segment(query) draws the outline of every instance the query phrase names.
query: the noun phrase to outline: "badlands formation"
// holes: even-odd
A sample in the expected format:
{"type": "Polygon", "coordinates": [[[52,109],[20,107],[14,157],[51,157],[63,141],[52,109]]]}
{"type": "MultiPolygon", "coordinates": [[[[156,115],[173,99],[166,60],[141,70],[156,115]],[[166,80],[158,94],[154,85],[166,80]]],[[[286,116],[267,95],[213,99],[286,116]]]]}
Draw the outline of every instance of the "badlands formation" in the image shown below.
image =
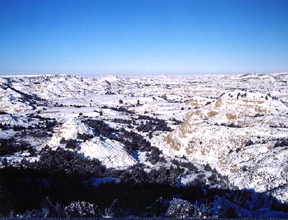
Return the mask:
{"type": "MultiPolygon", "coordinates": [[[[1,177],[0,200],[0,214],[7,217],[9,210],[14,210],[20,216],[32,215],[42,217],[36,209],[47,208],[46,216],[56,216],[54,201],[62,201],[62,216],[81,216],[79,209],[87,210],[86,216],[132,216],[157,217],[287,217],[288,187],[288,100],[287,73],[269,74],[222,75],[204,76],[162,76],[140,77],[118,77],[112,76],[91,78],[67,75],[7,76],[0,78],[0,162],[2,175],[9,169],[23,169],[27,172],[37,172],[36,178],[41,186],[40,200],[46,199],[46,206],[39,207],[31,202],[30,206],[18,204],[15,190],[5,185],[9,178],[1,177]],[[49,193],[49,184],[55,187],[64,183],[55,177],[46,176],[42,172],[63,172],[63,175],[81,174],[83,191],[91,186],[99,197],[97,190],[112,184],[118,190],[114,197],[109,195],[106,201],[73,194],[62,200],[49,193]],[[119,191],[125,190],[124,183],[128,186],[149,188],[158,198],[152,196],[144,200],[137,209],[128,203],[129,198],[119,191]],[[163,184],[173,188],[171,195],[162,194],[158,188],[163,184]],[[202,188],[201,195],[188,196],[187,190],[193,191],[196,187],[202,188]],[[82,207],[78,201],[79,210],[75,211],[77,200],[83,200],[82,207]],[[93,211],[88,212],[88,203],[94,207],[93,211]],[[4,198],[10,202],[5,209],[4,198]],[[103,211],[111,203],[110,209],[103,211]],[[116,206],[113,212],[111,206],[116,206]]],[[[24,187],[22,180],[29,177],[21,177],[18,184],[24,187]]]]}

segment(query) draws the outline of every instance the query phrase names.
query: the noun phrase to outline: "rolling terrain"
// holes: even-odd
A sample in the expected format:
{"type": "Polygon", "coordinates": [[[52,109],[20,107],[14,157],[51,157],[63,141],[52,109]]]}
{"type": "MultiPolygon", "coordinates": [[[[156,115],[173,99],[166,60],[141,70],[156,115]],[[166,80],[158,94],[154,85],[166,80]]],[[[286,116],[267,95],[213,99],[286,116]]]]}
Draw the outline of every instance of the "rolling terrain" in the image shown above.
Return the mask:
{"type": "Polygon", "coordinates": [[[109,76],[92,78],[68,75],[10,76],[0,77],[0,216],[21,217],[128,217],[134,216],[147,217],[212,217],[216,218],[231,217],[269,217],[288,218],[288,159],[288,73],[260,74],[252,74],[240,75],[182,76],[124,77],[109,76]]]}

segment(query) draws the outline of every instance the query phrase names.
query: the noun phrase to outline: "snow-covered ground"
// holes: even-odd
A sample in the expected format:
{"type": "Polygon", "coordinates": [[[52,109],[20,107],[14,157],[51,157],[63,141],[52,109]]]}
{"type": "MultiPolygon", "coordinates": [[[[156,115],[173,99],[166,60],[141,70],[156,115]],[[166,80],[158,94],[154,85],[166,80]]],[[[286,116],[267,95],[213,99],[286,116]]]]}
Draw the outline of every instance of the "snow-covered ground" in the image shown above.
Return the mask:
{"type": "MultiPolygon", "coordinates": [[[[55,150],[58,146],[66,149],[64,140],[75,141],[75,147],[66,150],[81,153],[88,159],[96,158],[108,168],[125,169],[140,162],[146,166],[146,171],[162,166],[171,167],[171,159],[175,157],[184,157],[201,169],[208,164],[222,175],[228,176],[231,185],[244,189],[250,189],[273,196],[283,202],[288,202],[288,166],[287,162],[288,148],[288,73],[267,74],[224,75],[204,76],[161,76],[139,77],[116,77],[111,75],[101,78],[90,78],[66,75],[12,76],[0,77],[0,139],[14,138],[16,142],[24,141],[37,152],[29,155],[28,150],[1,155],[1,161],[5,157],[10,165],[25,158],[31,161],[39,159],[38,152],[46,146],[55,150]],[[125,132],[134,132],[152,145],[160,149],[161,157],[166,158],[166,163],[162,162],[151,163],[148,159],[149,152],[129,152],[125,144],[125,132]],[[99,134],[98,127],[89,126],[84,120],[102,120],[111,134],[99,134]],[[88,138],[78,138],[82,135],[88,138]]],[[[188,184],[198,177],[192,173],[179,178],[179,184],[188,184]]],[[[207,177],[212,174],[207,172],[207,177]]]]}

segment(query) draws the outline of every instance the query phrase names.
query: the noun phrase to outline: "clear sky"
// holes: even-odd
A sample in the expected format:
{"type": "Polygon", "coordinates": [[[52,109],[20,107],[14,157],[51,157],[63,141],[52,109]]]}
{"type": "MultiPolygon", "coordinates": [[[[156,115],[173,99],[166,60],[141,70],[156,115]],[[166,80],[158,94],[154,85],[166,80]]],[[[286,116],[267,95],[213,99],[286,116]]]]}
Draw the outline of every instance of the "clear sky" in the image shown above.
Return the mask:
{"type": "Polygon", "coordinates": [[[245,73],[254,72],[259,73],[282,72],[288,71],[288,0],[117,0],[0,0],[0,75],[21,74],[74,74],[87,76],[112,74],[117,75],[162,74],[210,74],[245,73]]]}

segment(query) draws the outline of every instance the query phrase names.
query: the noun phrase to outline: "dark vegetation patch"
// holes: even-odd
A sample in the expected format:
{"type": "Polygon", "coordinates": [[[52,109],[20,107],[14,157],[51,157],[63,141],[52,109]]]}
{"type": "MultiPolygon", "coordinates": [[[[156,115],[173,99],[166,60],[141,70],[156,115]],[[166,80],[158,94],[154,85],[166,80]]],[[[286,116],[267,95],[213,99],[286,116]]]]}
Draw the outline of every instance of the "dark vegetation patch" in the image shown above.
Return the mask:
{"type": "Polygon", "coordinates": [[[269,125],[269,127],[274,128],[288,128],[288,126],[282,123],[278,124],[280,125],[269,125]]]}
{"type": "Polygon", "coordinates": [[[130,114],[136,114],[133,112],[128,110],[124,107],[118,107],[120,108],[113,107],[109,108],[115,111],[122,112],[130,114]]]}
{"type": "MultiPolygon", "coordinates": [[[[241,128],[241,125],[236,125],[233,123],[228,124],[222,123],[219,125],[222,126],[233,128],[241,128]]],[[[214,124],[217,125],[218,125],[218,123],[214,124]]]]}
{"type": "MultiPolygon", "coordinates": [[[[127,124],[128,126],[128,128],[134,128],[135,125],[137,131],[142,132],[147,132],[152,133],[155,131],[172,131],[172,130],[168,125],[166,121],[161,119],[155,118],[145,115],[139,115],[138,117],[131,120],[123,119],[117,119],[117,118],[110,120],[113,122],[123,124],[127,124]]],[[[176,125],[182,124],[182,122],[173,118],[172,117],[171,121],[176,125]]]]}
{"type": "Polygon", "coordinates": [[[248,146],[256,144],[263,144],[267,143],[267,140],[259,138],[261,137],[259,136],[256,137],[259,139],[255,141],[249,140],[245,143],[245,146],[248,146]]]}
{"type": "MultiPolygon", "coordinates": [[[[249,210],[249,205],[252,201],[254,209],[271,207],[275,210],[287,210],[287,206],[281,206],[274,198],[246,190],[234,190],[226,188],[213,188],[213,182],[218,181],[219,177],[214,172],[209,178],[209,186],[204,180],[204,174],[199,174],[197,178],[185,186],[179,186],[177,179],[184,171],[180,166],[167,168],[163,167],[146,172],[141,164],[137,164],[126,170],[107,169],[97,160],[88,160],[81,155],[59,148],[54,151],[45,147],[40,153],[40,158],[38,162],[30,163],[24,160],[15,167],[6,166],[0,170],[0,215],[8,217],[12,210],[16,213],[21,213],[25,216],[44,217],[127,217],[131,216],[150,217],[164,216],[169,217],[201,217],[199,213],[206,217],[212,217],[211,204],[220,197],[229,201],[236,205],[249,210]],[[103,183],[95,187],[92,180],[100,177],[112,177],[120,179],[120,183],[111,182],[103,183]]],[[[222,210],[226,214],[218,217],[228,217],[238,212],[225,205],[222,210]]],[[[185,167],[189,165],[182,163],[185,167]]]]}
{"type": "Polygon", "coordinates": [[[111,120],[113,122],[123,124],[131,124],[132,122],[132,120],[128,120],[124,119],[115,118],[111,120]]]}
{"type": "Polygon", "coordinates": [[[67,140],[66,143],[65,148],[72,149],[76,149],[77,145],[76,146],[77,142],[78,141],[71,139],[67,140]]]}
{"type": "Polygon", "coordinates": [[[0,215],[7,216],[12,209],[17,213],[24,213],[38,217],[44,216],[55,217],[77,217],[81,216],[100,217],[103,215],[112,214],[118,217],[126,217],[130,215],[139,216],[146,216],[150,217],[164,215],[170,200],[172,200],[175,196],[191,202],[196,201],[204,201],[204,198],[213,201],[213,197],[206,197],[202,188],[209,189],[204,179],[206,175],[199,175],[197,179],[189,184],[189,186],[179,186],[178,177],[184,176],[185,168],[197,172],[195,166],[186,162],[173,162],[177,166],[163,167],[146,172],[142,164],[137,164],[125,170],[107,169],[96,159],[89,160],[82,155],[60,148],[53,150],[47,146],[39,152],[40,160],[32,163],[24,159],[13,167],[10,166],[2,160],[3,167],[0,171],[0,186],[2,191],[0,193],[0,215]],[[102,177],[111,177],[120,179],[120,183],[110,182],[102,183],[97,187],[93,186],[92,178],[100,178],[102,177]],[[110,211],[106,208],[110,206],[116,200],[110,211]]]}
{"type": "Polygon", "coordinates": [[[178,125],[182,124],[182,121],[178,120],[174,118],[170,119],[174,122],[174,125],[178,125]]]}
{"type": "Polygon", "coordinates": [[[79,139],[85,141],[92,139],[94,136],[90,134],[82,133],[84,134],[78,133],[77,135],[77,139],[79,139]]]}
{"type": "Polygon", "coordinates": [[[35,156],[35,151],[30,145],[30,141],[36,138],[36,139],[45,141],[48,138],[52,136],[53,130],[54,127],[59,124],[55,119],[45,118],[38,116],[33,116],[33,118],[39,118],[39,123],[30,125],[27,127],[19,125],[7,125],[6,123],[2,124],[0,122],[0,129],[3,131],[11,129],[15,132],[14,136],[9,138],[4,138],[0,139],[0,156],[11,155],[17,152],[22,152],[28,150],[31,156],[35,156]]]}
{"type": "Polygon", "coordinates": [[[248,140],[245,144],[245,146],[249,146],[254,144],[255,143],[251,140],[248,140]]]}
{"type": "Polygon", "coordinates": [[[241,125],[236,125],[233,123],[231,123],[226,126],[228,127],[237,128],[241,128],[241,125]]]}
{"type": "Polygon", "coordinates": [[[87,160],[84,156],[80,154],[80,155],[74,152],[70,152],[69,150],[65,150],[59,147],[55,150],[53,150],[46,145],[39,153],[40,157],[39,161],[32,163],[27,162],[24,158],[19,165],[19,166],[24,168],[28,168],[42,172],[63,172],[69,174],[69,173],[88,174],[92,174],[95,176],[101,176],[106,167],[101,166],[98,159],[87,160]]]}
{"type": "Polygon", "coordinates": [[[172,163],[178,166],[180,166],[186,168],[191,172],[199,173],[198,168],[193,165],[193,163],[180,161],[175,159],[174,159],[170,161],[172,162],[172,163]]]}
{"type": "Polygon", "coordinates": [[[137,131],[146,132],[163,131],[167,131],[169,132],[173,130],[169,127],[168,126],[167,122],[161,119],[158,119],[152,118],[148,116],[140,116],[139,115],[138,120],[142,120],[141,123],[136,127],[137,131]],[[145,123],[143,120],[146,120],[145,123]]]}
{"type": "Polygon", "coordinates": [[[22,152],[26,150],[28,150],[29,145],[28,143],[24,141],[16,142],[15,138],[13,137],[12,137],[8,139],[0,139],[0,156],[11,155],[12,153],[12,155],[16,152],[22,152]]]}
{"type": "Polygon", "coordinates": [[[277,140],[278,141],[274,144],[274,148],[279,147],[284,147],[288,146],[288,139],[284,138],[283,139],[277,140]]]}

